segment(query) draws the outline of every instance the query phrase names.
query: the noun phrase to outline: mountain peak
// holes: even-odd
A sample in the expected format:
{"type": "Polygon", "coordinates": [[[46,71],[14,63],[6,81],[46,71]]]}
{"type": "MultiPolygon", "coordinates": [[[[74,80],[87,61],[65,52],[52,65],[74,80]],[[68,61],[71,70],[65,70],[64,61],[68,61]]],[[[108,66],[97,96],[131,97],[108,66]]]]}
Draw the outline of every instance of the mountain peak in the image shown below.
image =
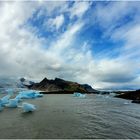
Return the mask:
{"type": "Polygon", "coordinates": [[[91,87],[91,86],[86,84],[84,85],[74,82],[70,81],[68,81],[58,78],[53,79],[55,80],[50,80],[45,77],[40,83],[36,83],[31,86],[31,89],[40,90],[50,92],[61,92],[61,90],[64,94],[64,92],[68,93],[71,92],[75,92],[88,93],[97,92],[96,90],[91,87]]]}

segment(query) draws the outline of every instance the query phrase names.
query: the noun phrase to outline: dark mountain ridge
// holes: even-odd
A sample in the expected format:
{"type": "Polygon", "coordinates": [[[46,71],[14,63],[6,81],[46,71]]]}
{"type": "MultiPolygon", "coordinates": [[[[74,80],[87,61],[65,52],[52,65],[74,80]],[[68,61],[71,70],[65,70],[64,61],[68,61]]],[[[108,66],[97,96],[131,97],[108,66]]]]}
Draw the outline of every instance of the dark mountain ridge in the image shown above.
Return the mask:
{"type": "Polygon", "coordinates": [[[52,79],[50,80],[46,78],[44,78],[41,82],[37,83],[33,83],[33,84],[28,86],[29,89],[31,89],[43,91],[47,93],[47,92],[50,93],[48,92],[52,93],[55,92],[55,93],[59,92],[68,93],[78,92],[85,93],[94,93],[98,92],[97,90],[93,89],[90,85],[86,84],[80,84],[76,82],[68,81],[58,78],[55,78],[53,81],[52,79]]]}

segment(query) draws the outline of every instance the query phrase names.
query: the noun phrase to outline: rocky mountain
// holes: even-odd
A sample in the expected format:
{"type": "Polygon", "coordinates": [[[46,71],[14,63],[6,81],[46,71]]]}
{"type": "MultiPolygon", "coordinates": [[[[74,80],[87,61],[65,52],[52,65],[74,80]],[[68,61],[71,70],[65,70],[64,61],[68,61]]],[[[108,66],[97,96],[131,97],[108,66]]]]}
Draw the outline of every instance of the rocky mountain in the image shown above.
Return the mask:
{"type": "Polygon", "coordinates": [[[93,89],[90,85],[86,84],[83,85],[75,82],[67,81],[64,80],[59,78],[55,78],[54,80],[50,80],[46,78],[45,78],[39,83],[33,83],[32,85],[28,86],[29,89],[40,90],[46,92],[59,93],[57,92],[66,93],[80,92],[83,93],[94,93],[98,92],[97,90],[93,89]]]}

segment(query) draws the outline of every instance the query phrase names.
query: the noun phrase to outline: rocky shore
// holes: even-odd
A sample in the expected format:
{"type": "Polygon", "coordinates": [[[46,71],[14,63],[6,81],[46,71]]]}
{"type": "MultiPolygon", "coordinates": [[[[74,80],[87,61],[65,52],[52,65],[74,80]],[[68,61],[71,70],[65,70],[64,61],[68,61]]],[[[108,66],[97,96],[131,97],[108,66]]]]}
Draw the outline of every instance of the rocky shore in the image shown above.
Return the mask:
{"type": "Polygon", "coordinates": [[[132,100],[132,103],[140,103],[140,88],[139,90],[131,91],[126,91],[122,93],[119,94],[118,92],[118,95],[114,96],[116,97],[125,99],[132,100]]]}

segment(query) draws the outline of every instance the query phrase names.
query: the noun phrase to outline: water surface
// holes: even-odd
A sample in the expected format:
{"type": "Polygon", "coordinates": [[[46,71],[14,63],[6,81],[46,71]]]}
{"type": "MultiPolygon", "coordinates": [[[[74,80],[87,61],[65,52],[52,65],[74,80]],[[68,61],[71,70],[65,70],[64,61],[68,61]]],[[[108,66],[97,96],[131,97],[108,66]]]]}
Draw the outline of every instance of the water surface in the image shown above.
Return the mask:
{"type": "Polygon", "coordinates": [[[58,95],[54,94],[52,95],[48,94],[50,95],[46,95],[42,98],[26,100],[24,101],[35,104],[37,106],[37,110],[32,113],[22,113],[22,110],[19,108],[13,109],[9,108],[5,108],[0,114],[0,138],[43,138],[102,138],[113,138],[111,139],[120,138],[134,138],[132,139],[140,138],[140,104],[132,104],[125,100],[102,95],[87,95],[87,99],[81,99],[74,97],[71,95],[58,95]]]}

